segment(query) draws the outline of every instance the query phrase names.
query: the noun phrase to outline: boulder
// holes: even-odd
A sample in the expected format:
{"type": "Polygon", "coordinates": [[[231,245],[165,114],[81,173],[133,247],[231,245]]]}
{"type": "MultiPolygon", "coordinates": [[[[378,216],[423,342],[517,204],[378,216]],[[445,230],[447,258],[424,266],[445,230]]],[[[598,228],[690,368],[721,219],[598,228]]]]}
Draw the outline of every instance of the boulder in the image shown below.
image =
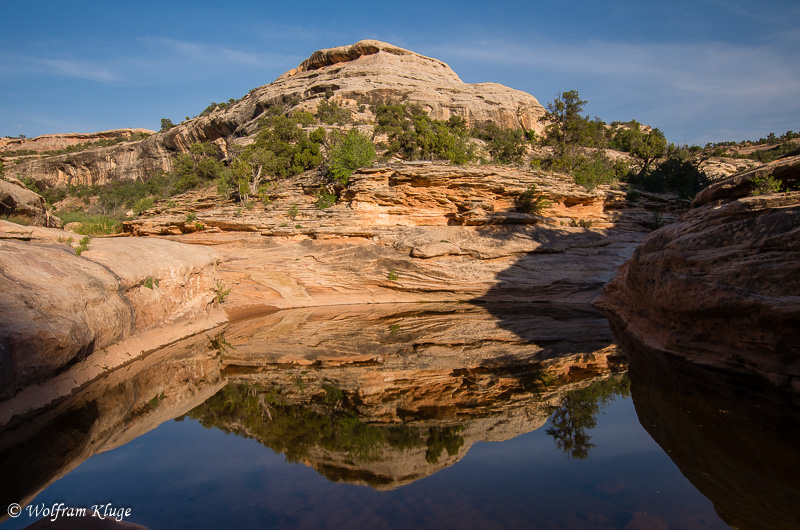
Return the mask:
{"type": "Polygon", "coordinates": [[[125,238],[94,238],[89,243],[89,248],[77,256],[70,239],[63,236],[63,232],[50,229],[33,229],[28,240],[0,239],[0,398],[7,398],[24,386],[44,380],[70,365],[92,356],[96,359],[99,351],[143,331],[181,320],[192,320],[204,315],[214,297],[216,256],[209,249],[159,240],[136,240],[125,238]]]}
{"type": "Polygon", "coordinates": [[[787,182],[796,177],[800,168],[800,157],[790,157],[717,183],[698,194],[691,210],[675,223],[654,232],[640,245],[593,303],[608,314],[617,331],[650,348],[689,359],[697,363],[734,371],[757,374],[775,384],[800,390],[800,191],[748,196],[745,191],[755,189],[755,178],[771,177],[787,182]]]}
{"type": "Polygon", "coordinates": [[[62,224],[60,219],[50,214],[45,207],[45,201],[40,195],[28,189],[18,180],[13,178],[8,180],[0,180],[0,215],[11,217],[21,217],[28,220],[33,225],[59,228],[62,224]]]}

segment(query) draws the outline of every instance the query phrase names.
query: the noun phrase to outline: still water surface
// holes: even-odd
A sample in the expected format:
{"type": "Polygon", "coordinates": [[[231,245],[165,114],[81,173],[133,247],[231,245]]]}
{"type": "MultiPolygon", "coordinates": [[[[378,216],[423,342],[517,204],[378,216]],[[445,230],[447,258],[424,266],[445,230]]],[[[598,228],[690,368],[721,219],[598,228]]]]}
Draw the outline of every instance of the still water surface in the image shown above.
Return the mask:
{"type": "MultiPolygon", "coordinates": [[[[605,408],[591,434],[594,445],[586,459],[569,459],[542,428],[503,442],[475,443],[461,461],[432,475],[393,490],[379,492],[367,486],[331,482],[303,463],[292,464],[255,440],[202,427],[197,420],[171,421],[115,450],[95,455],[37,496],[32,505],[62,502],[74,507],[108,502],[132,508],[131,521],[153,528],[479,528],[622,528],[634,520],[642,522],[640,528],[657,528],[663,522],[674,528],[727,528],[715,514],[712,504],[685,479],[667,456],[639,425],[630,398],[623,398],[605,408]]],[[[22,520],[7,522],[8,528],[23,528],[22,520]]]]}
{"type": "MultiPolygon", "coordinates": [[[[197,339],[129,366],[126,373],[94,384],[60,409],[38,416],[0,436],[3,501],[48,507],[59,503],[78,508],[107,503],[132,510],[126,521],[156,528],[579,528],[598,529],[729,528],[727,523],[746,528],[791,528],[798,520],[797,407],[772,398],[762,402],[756,384],[739,393],[736,382],[706,371],[697,377],[688,365],[660,365],[661,360],[632,356],[630,374],[603,317],[590,310],[555,307],[505,308],[404,305],[347,311],[341,308],[283,312],[230,326],[223,335],[197,339]]],[[[35,521],[24,513],[0,524],[3,529],[23,528],[35,521]]]]}

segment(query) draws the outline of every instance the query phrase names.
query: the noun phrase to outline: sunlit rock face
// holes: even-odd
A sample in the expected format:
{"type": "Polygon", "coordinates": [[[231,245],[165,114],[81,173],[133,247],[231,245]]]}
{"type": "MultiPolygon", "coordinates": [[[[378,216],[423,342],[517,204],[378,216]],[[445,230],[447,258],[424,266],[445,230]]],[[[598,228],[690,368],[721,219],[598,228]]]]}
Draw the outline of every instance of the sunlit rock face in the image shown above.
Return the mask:
{"type": "Polygon", "coordinates": [[[797,440],[800,435],[800,401],[796,393],[781,392],[759,378],[698,366],[679,357],[671,356],[626,341],[624,348],[630,358],[631,395],[641,424],[700,492],[712,501],[719,516],[733,528],[772,529],[794,529],[800,517],[800,455],[797,450],[797,440]]]}
{"type": "MultiPolygon", "coordinates": [[[[173,154],[188,151],[191,144],[198,142],[217,142],[224,155],[233,139],[255,134],[258,120],[271,106],[284,105],[289,111],[302,110],[315,111],[320,102],[327,98],[355,112],[356,119],[367,121],[374,117],[369,109],[370,104],[408,102],[421,104],[433,118],[445,120],[452,116],[461,116],[470,127],[482,122],[492,122],[503,128],[522,128],[540,133],[543,126],[539,121],[545,110],[534,96],[496,83],[467,84],[461,81],[453,70],[443,62],[379,41],[362,41],[353,45],[318,51],[296,68],[287,72],[271,83],[254,89],[234,104],[207,115],[188,120],[168,130],[139,141],[42,158],[10,159],[15,174],[59,187],[69,184],[99,185],[122,180],[144,180],[161,171],[171,171],[173,154]]],[[[46,139],[34,139],[31,144],[44,145],[46,139]]]]}
{"type": "Polygon", "coordinates": [[[455,167],[450,165],[405,163],[380,166],[355,172],[339,203],[323,210],[314,207],[314,177],[305,175],[280,181],[267,209],[249,211],[198,193],[187,197],[172,208],[155,208],[125,225],[126,232],[136,235],[162,235],[181,241],[212,246],[221,258],[220,274],[234,287],[226,304],[234,310],[356,303],[475,300],[586,302],[593,297],[651,230],[655,211],[659,211],[663,222],[674,220],[685,207],[679,200],[643,193],[637,202],[626,201],[624,193],[606,188],[588,191],[574,183],[570,177],[500,166],[455,167]],[[534,185],[548,206],[534,214],[519,206],[519,196],[534,185]],[[203,230],[184,219],[189,211],[196,211],[203,230]]]}
{"type": "Polygon", "coordinates": [[[72,384],[78,387],[108,368],[165,343],[163,336],[148,345],[147,341],[133,344],[116,359],[102,352],[108,348],[143,331],[165,327],[176,321],[198,319],[205,314],[213,297],[215,256],[206,248],[155,240],[108,238],[93,238],[79,257],[76,252],[81,236],[57,230],[31,227],[25,239],[0,239],[0,398],[8,398],[27,385],[40,383],[65,368],[92,359],[72,384]]]}
{"type": "MultiPolygon", "coordinates": [[[[494,83],[467,84],[463,82],[449,66],[442,62],[381,41],[365,40],[352,45],[317,51],[298,67],[287,72],[262,90],[266,89],[299,96],[304,99],[316,94],[323,95],[330,89],[341,102],[356,105],[374,102],[391,103],[403,100],[422,104],[433,119],[446,120],[454,115],[462,117],[469,127],[488,120],[504,128],[522,128],[540,133],[544,127],[537,119],[545,113],[537,99],[529,94],[494,83]]],[[[313,100],[304,107],[317,108],[313,100]]]]}
{"type": "Polygon", "coordinates": [[[44,199],[38,194],[24,187],[20,181],[13,179],[7,180],[0,180],[0,215],[6,217],[21,217],[27,220],[28,224],[47,227],[60,228],[62,224],[60,219],[51,214],[46,208],[44,199]]]}
{"type": "Polygon", "coordinates": [[[800,191],[752,196],[759,180],[770,176],[786,186],[794,186],[800,179],[800,156],[779,160],[756,170],[715,183],[697,196],[690,211],[675,223],[654,232],[641,244],[595,301],[614,321],[621,333],[629,334],[644,345],[707,365],[762,376],[777,385],[800,389],[800,191]]]}

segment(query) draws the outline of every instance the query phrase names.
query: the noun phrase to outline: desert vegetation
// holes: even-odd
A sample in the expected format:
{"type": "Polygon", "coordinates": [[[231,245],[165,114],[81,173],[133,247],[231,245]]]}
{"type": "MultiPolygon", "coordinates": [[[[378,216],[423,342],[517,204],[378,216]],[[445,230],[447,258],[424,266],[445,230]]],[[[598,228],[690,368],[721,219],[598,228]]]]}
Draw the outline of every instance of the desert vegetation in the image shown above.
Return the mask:
{"type": "MultiPolygon", "coordinates": [[[[252,143],[241,146],[228,145],[226,155],[213,143],[193,143],[187,152],[174,155],[171,172],[158,172],[141,181],[115,183],[104,186],[71,185],[61,189],[50,189],[28,178],[22,182],[29,188],[43,195],[50,206],[65,204],[53,212],[65,222],[80,222],[82,234],[104,234],[118,232],[126,216],[139,214],[176,195],[201,187],[215,187],[221,198],[238,202],[244,208],[252,208],[256,201],[268,206],[279,180],[311,170],[318,171],[319,184],[314,203],[320,210],[334,205],[354,172],[379,160],[422,160],[445,161],[458,165],[487,163],[526,166],[538,171],[570,174],[576,183],[590,190],[602,185],[625,185],[633,197],[639,190],[662,193],[672,192],[689,199],[710,182],[698,163],[712,156],[750,158],[764,163],[797,149],[800,133],[771,134],[757,141],[725,142],[700,147],[671,145],[660,130],[634,121],[608,123],[584,114],[586,103],[575,90],[563,92],[545,106],[542,135],[521,129],[504,129],[491,122],[468,125],[462,117],[455,115],[446,120],[433,120],[422,105],[409,102],[368,101],[358,106],[358,116],[372,115],[371,123],[356,122],[354,107],[338,103],[330,93],[321,98],[315,112],[290,111],[291,105],[277,103],[269,106],[260,119],[252,143]],[[61,203],[67,197],[78,199],[61,203]]],[[[520,195],[518,210],[536,214],[548,205],[544,197],[533,188],[520,195]]],[[[42,155],[63,154],[145,138],[144,133],[129,138],[123,137],[76,145],[42,155]]],[[[212,103],[200,114],[205,116],[241,101],[232,99],[225,103],[212,103]]],[[[756,193],[775,191],[774,182],[759,186],[756,193]]],[[[176,126],[166,117],[160,125],[163,132],[176,126]]],[[[19,156],[28,154],[14,151],[3,156],[19,156]]],[[[0,174],[5,168],[0,157],[0,174]]]]}

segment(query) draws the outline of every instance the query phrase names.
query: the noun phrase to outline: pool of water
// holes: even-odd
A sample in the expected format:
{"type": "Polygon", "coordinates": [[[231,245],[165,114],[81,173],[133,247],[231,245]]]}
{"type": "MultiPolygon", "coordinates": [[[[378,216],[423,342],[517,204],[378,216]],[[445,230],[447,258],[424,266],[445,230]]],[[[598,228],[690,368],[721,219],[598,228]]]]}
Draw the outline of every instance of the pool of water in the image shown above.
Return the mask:
{"type": "Polygon", "coordinates": [[[794,398],[774,394],[755,383],[630,351],[630,368],[601,316],[586,308],[577,311],[558,307],[502,308],[405,305],[392,307],[281,312],[234,325],[215,335],[196,337],[147,357],[91,385],[72,399],[5,428],[0,438],[1,501],[22,504],[22,515],[0,522],[2,529],[25,528],[54,506],[92,510],[95,505],[130,511],[123,520],[153,528],[650,528],[793,528],[800,520],[800,454],[794,449],[800,423],[794,398]]]}
{"type": "MultiPolygon", "coordinates": [[[[715,513],[712,504],[691,485],[637,421],[630,397],[615,400],[599,415],[597,426],[590,431],[593,446],[586,459],[572,459],[558,449],[544,427],[503,442],[482,442],[474,444],[460,461],[418,481],[387,491],[377,491],[368,486],[331,482],[306,464],[286,462],[284,455],[263,446],[256,440],[201,426],[197,420],[170,421],[116,449],[95,455],[35,497],[31,506],[61,504],[77,507],[109,503],[131,509],[130,521],[154,528],[342,528],[346,527],[397,528],[619,528],[637,522],[652,528],[665,523],[674,528],[727,528],[715,513]]],[[[8,520],[2,527],[21,528],[32,522],[25,513],[17,520],[8,520]]]]}

